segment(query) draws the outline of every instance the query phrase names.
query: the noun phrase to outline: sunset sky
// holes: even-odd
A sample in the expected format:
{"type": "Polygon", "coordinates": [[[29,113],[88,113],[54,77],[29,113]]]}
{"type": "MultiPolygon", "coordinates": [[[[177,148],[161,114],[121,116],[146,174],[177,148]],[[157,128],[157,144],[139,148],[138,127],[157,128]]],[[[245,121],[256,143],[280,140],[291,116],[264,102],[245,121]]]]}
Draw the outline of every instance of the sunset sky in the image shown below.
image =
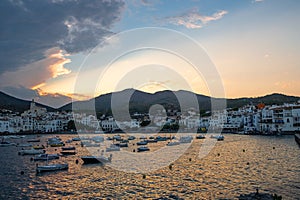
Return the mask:
{"type": "Polygon", "coordinates": [[[0,60],[0,90],[23,99],[35,99],[39,102],[58,107],[70,101],[70,97],[77,99],[83,99],[108,92],[122,90],[131,87],[149,92],[167,89],[177,90],[184,89],[207,95],[215,95],[206,83],[210,79],[204,74],[202,78],[182,59],[163,51],[144,50],[127,54],[114,61],[112,68],[106,68],[109,63],[132,47],[145,44],[166,45],[172,50],[180,47],[192,56],[205,55],[210,59],[219,75],[224,87],[226,98],[261,96],[275,92],[290,95],[300,96],[300,0],[218,0],[164,1],[160,0],[100,1],[51,0],[47,1],[3,0],[0,4],[0,43],[1,49],[0,60]],[[192,46],[187,41],[169,39],[163,34],[164,30],[174,31],[196,42],[202,50],[192,46]],[[164,28],[154,34],[139,32],[144,27],[164,28]]]}

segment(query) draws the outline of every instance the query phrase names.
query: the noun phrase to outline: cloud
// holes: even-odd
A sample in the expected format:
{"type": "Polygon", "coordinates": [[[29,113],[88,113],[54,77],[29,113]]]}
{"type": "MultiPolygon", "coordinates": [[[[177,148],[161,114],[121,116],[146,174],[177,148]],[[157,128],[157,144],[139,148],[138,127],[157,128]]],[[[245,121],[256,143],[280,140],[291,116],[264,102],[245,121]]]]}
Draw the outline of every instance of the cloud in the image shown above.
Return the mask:
{"type": "Polygon", "coordinates": [[[215,13],[210,16],[203,15],[199,13],[197,9],[193,9],[183,14],[176,16],[169,17],[165,18],[165,21],[172,24],[177,25],[181,25],[186,27],[187,28],[191,29],[202,28],[203,26],[211,21],[213,21],[221,19],[224,15],[228,13],[227,11],[223,10],[219,11],[215,13]]]}
{"type": "Polygon", "coordinates": [[[70,73],[70,70],[66,69],[63,65],[71,61],[63,56],[61,49],[60,51],[58,48],[53,48],[46,51],[45,56],[46,58],[19,68],[14,71],[6,71],[0,75],[0,83],[1,87],[13,86],[17,87],[21,84],[25,87],[34,89],[38,88],[37,85],[42,86],[48,79],[57,77],[57,76],[66,74],[70,73]]]}
{"type": "Polygon", "coordinates": [[[0,74],[6,71],[13,71],[21,67],[46,58],[48,50],[56,47],[69,53],[76,53],[89,50],[101,42],[107,36],[113,34],[110,30],[113,24],[119,20],[124,6],[124,2],[116,0],[87,0],[83,1],[71,0],[48,0],[38,1],[16,0],[2,0],[0,7],[0,23],[1,27],[0,34],[0,46],[1,50],[0,59],[0,74]]]}

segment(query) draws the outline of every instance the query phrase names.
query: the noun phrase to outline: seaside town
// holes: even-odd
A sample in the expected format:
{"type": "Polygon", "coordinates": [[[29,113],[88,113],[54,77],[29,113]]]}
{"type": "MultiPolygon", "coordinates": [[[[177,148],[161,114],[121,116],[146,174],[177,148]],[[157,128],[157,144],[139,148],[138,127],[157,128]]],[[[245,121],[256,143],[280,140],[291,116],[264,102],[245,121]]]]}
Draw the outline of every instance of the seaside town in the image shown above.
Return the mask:
{"type": "Polygon", "coordinates": [[[179,129],[188,132],[192,130],[197,130],[197,132],[204,133],[208,130],[221,130],[225,133],[254,134],[263,134],[267,135],[280,134],[293,134],[300,131],[300,102],[292,104],[274,105],[265,105],[261,103],[257,105],[248,105],[240,108],[232,109],[229,108],[225,110],[213,112],[207,111],[201,115],[191,108],[187,112],[181,113],[180,111],[170,109],[157,112],[154,116],[148,114],[138,113],[134,113],[131,117],[130,121],[117,121],[111,116],[102,115],[99,120],[95,115],[88,115],[84,113],[76,113],[63,111],[61,112],[47,112],[46,108],[40,107],[32,100],[29,110],[22,113],[16,113],[2,108],[0,116],[0,133],[5,134],[30,133],[72,133],[80,132],[111,133],[126,130],[132,131],[153,132],[159,130],[163,132],[173,132],[179,129]]]}

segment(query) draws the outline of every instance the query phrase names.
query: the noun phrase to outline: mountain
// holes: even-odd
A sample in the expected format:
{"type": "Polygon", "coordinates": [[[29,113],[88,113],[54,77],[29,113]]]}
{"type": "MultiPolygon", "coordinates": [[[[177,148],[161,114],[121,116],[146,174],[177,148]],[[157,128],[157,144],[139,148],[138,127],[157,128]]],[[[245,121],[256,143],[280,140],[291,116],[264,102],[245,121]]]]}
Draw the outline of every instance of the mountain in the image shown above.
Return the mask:
{"type": "MultiPolygon", "coordinates": [[[[21,113],[30,108],[30,103],[31,101],[24,100],[13,97],[2,92],[0,92],[0,109],[7,109],[15,112],[19,112],[21,113]]],[[[35,104],[39,106],[47,109],[47,111],[55,111],[57,110],[53,108],[42,104],[37,103],[35,104]]]]}
{"type": "MultiPolygon", "coordinates": [[[[172,91],[166,90],[157,92],[153,94],[144,92],[137,90],[131,89],[127,89],[122,91],[101,95],[93,99],[86,101],[79,101],[74,103],[74,109],[76,109],[88,111],[92,109],[96,108],[97,113],[106,114],[111,114],[111,104],[113,104],[114,112],[128,112],[128,107],[131,114],[135,112],[145,113],[148,112],[151,107],[156,104],[161,105],[166,109],[175,109],[180,110],[181,106],[188,108],[192,107],[193,103],[193,99],[197,99],[200,110],[210,110],[212,101],[219,103],[222,103],[224,99],[216,98],[212,98],[208,96],[197,94],[187,91],[180,90],[178,91],[172,91]],[[180,101],[183,105],[180,106],[180,101]]],[[[300,97],[291,96],[287,96],[282,94],[272,94],[261,97],[247,98],[227,99],[227,108],[237,108],[245,105],[250,104],[256,105],[260,103],[263,103],[267,105],[274,104],[293,103],[298,101],[300,97]]],[[[60,108],[62,110],[72,110],[72,104],[70,103],[60,108]]],[[[182,112],[186,109],[181,109],[182,112]]]]}

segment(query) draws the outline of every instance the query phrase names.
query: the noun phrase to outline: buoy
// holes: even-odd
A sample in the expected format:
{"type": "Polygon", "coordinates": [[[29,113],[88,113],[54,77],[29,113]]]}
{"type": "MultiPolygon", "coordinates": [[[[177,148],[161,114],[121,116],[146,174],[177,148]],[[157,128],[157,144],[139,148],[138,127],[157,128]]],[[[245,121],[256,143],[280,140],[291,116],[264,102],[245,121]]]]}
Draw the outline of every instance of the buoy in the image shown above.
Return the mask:
{"type": "Polygon", "coordinates": [[[57,151],[57,149],[54,150],[57,151]]]}
{"type": "Polygon", "coordinates": [[[24,175],[24,171],[21,171],[20,174],[23,175],[24,175]]]}
{"type": "Polygon", "coordinates": [[[169,167],[170,170],[172,170],[172,166],[174,165],[170,164],[169,167]]]}
{"type": "Polygon", "coordinates": [[[247,162],[247,166],[248,165],[251,163],[247,162]]]}
{"type": "Polygon", "coordinates": [[[243,152],[245,152],[245,149],[243,149],[243,152]]]}
{"type": "Polygon", "coordinates": [[[190,163],[192,160],[192,158],[189,158],[190,163]]]}
{"type": "Polygon", "coordinates": [[[79,162],[77,158],[75,162],[77,165],[79,162]]]}
{"type": "Polygon", "coordinates": [[[275,149],[275,147],[272,148],[275,149]]]}
{"type": "Polygon", "coordinates": [[[147,178],[146,177],[145,173],[144,175],[143,173],[143,179],[147,178]]]}
{"type": "Polygon", "coordinates": [[[219,156],[220,156],[220,153],[216,154],[219,156]]]}
{"type": "Polygon", "coordinates": [[[33,157],[32,158],[31,156],[30,161],[33,161],[33,157]]]}
{"type": "Polygon", "coordinates": [[[133,152],[135,152],[135,149],[133,149],[133,152]]]}

